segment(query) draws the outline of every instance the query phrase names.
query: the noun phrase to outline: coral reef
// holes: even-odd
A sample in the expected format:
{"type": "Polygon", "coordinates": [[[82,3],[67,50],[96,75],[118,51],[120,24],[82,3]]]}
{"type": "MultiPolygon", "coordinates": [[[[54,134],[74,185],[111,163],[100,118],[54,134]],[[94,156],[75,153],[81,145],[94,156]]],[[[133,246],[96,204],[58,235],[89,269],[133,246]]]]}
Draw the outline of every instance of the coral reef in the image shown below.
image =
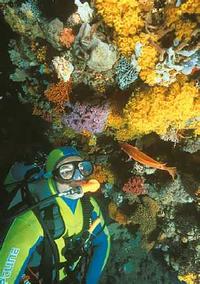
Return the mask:
{"type": "MultiPolygon", "coordinates": [[[[199,86],[200,66],[200,15],[200,2],[196,0],[118,0],[70,1],[0,0],[0,9],[5,20],[13,32],[7,50],[12,64],[8,76],[14,86],[14,97],[18,98],[19,102],[32,108],[32,114],[39,117],[50,125],[48,130],[45,134],[52,146],[60,146],[68,144],[76,146],[95,164],[93,176],[101,183],[101,189],[98,194],[113,223],[109,225],[112,243],[110,260],[101,283],[140,283],[144,284],[157,283],[198,283],[199,263],[198,265],[200,251],[198,241],[200,234],[198,224],[200,199],[199,194],[200,182],[199,178],[200,148],[200,90],[199,86]],[[126,158],[119,145],[122,140],[148,153],[158,161],[166,160],[177,168],[178,175],[172,182],[166,174],[126,158]]],[[[12,94],[5,94],[6,99],[12,94]]]]}

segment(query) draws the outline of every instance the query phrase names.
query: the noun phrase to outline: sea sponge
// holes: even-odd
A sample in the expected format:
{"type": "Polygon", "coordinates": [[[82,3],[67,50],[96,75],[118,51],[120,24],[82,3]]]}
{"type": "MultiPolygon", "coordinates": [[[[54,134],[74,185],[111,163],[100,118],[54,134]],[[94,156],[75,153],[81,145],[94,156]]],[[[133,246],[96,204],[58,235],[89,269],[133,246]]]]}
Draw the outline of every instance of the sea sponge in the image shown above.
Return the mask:
{"type": "Polygon", "coordinates": [[[108,103],[92,105],[87,103],[81,103],[77,102],[73,105],[68,105],[70,106],[72,110],[70,113],[66,114],[62,117],[62,121],[64,125],[73,129],[78,133],[82,133],[84,131],[88,131],[93,134],[97,133],[101,133],[104,129],[105,125],[109,112],[109,107],[108,103]]]}
{"type": "Polygon", "coordinates": [[[56,72],[59,79],[64,80],[62,81],[67,82],[70,78],[72,71],[73,73],[74,67],[70,61],[66,60],[67,59],[63,56],[57,56],[53,58],[52,62],[54,66],[56,72]]]}

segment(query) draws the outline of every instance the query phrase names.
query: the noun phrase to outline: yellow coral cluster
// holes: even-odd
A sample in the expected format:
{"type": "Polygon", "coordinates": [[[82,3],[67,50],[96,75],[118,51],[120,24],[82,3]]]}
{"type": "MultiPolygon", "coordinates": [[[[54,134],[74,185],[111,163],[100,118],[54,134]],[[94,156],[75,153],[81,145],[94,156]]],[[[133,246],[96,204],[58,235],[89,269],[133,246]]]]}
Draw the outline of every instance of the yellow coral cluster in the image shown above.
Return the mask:
{"type": "Polygon", "coordinates": [[[38,42],[32,41],[31,44],[31,49],[36,55],[37,60],[41,63],[45,63],[46,59],[47,51],[47,47],[45,46],[40,46],[38,42]]]}
{"type": "MultiPolygon", "coordinates": [[[[157,39],[156,35],[149,34],[142,32],[145,24],[144,20],[142,16],[144,13],[145,1],[131,0],[105,0],[107,1],[96,0],[96,6],[98,11],[102,16],[106,24],[114,29],[114,34],[115,42],[120,50],[124,55],[129,56],[133,53],[137,42],[138,43],[142,44],[142,48],[141,53],[139,57],[138,63],[141,68],[140,77],[150,85],[154,85],[156,76],[155,71],[155,67],[158,60],[158,52],[155,46],[151,45],[149,41],[156,41],[157,39]]],[[[150,7],[154,6],[150,2],[150,7]]]]}
{"type": "Polygon", "coordinates": [[[40,48],[37,50],[36,56],[39,62],[42,63],[46,61],[47,47],[44,46],[40,48]]]}
{"type": "Polygon", "coordinates": [[[132,96],[132,97],[124,108],[123,121],[123,127],[117,131],[117,139],[122,140],[127,140],[136,138],[152,132],[155,132],[160,135],[167,132],[168,127],[173,127],[178,130],[180,129],[197,128],[198,122],[189,125],[188,121],[192,120],[199,115],[200,111],[199,106],[199,92],[193,83],[183,82],[185,83],[179,83],[181,79],[179,77],[179,82],[173,83],[169,88],[165,87],[154,87],[138,93],[132,96]]]}
{"type": "Polygon", "coordinates": [[[123,121],[122,115],[120,113],[118,109],[116,104],[112,104],[110,108],[110,110],[107,120],[106,124],[107,128],[111,128],[110,127],[114,129],[117,129],[122,125],[123,121]]]}
{"type": "Polygon", "coordinates": [[[179,12],[181,15],[185,13],[194,14],[200,14],[200,1],[198,0],[188,0],[180,6],[180,12],[179,12]]]}
{"type": "Polygon", "coordinates": [[[141,68],[140,74],[140,78],[144,81],[149,85],[151,86],[155,85],[157,75],[155,71],[156,64],[158,60],[158,52],[155,47],[154,47],[150,45],[147,45],[143,47],[142,46],[141,55],[138,60],[138,64],[141,68]]]}
{"type": "Polygon", "coordinates": [[[141,7],[138,0],[133,0],[96,0],[95,3],[98,12],[103,18],[105,22],[108,26],[113,28],[115,33],[115,39],[121,52],[125,54],[130,55],[133,51],[135,46],[135,42],[134,37],[144,26],[144,22],[141,15],[141,7]]]}
{"type": "Polygon", "coordinates": [[[112,172],[107,166],[105,167],[102,165],[95,165],[94,170],[94,172],[91,178],[95,178],[96,179],[101,183],[107,183],[105,182],[113,184],[115,182],[115,178],[113,173],[112,172]]]}
{"type": "Polygon", "coordinates": [[[189,273],[185,275],[179,275],[178,277],[180,281],[183,281],[187,283],[188,284],[197,284],[197,275],[193,273],[189,273]]]}
{"type": "Polygon", "coordinates": [[[199,0],[195,1],[196,0],[190,0],[183,4],[179,7],[167,7],[165,11],[165,17],[166,15],[165,23],[166,27],[170,28],[175,30],[176,38],[181,41],[183,40],[185,41],[189,41],[191,40],[191,36],[194,31],[197,27],[197,22],[191,21],[191,20],[188,16],[186,20],[182,17],[184,13],[199,13],[196,11],[200,10],[200,4],[199,0]]]}
{"type": "Polygon", "coordinates": [[[142,45],[141,53],[138,59],[138,64],[141,69],[139,76],[144,82],[151,86],[153,86],[157,84],[155,67],[159,60],[159,52],[161,52],[161,48],[159,46],[159,38],[163,36],[166,31],[174,30],[177,39],[182,43],[182,41],[187,42],[191,40],[191,36],[197,27],[197,22],[188,17],[186,20],[183,16],[186,13],[192,14],[193,13],[198,14],[200,10],[200,0],[189,0],[181,4],[180,7],[176,7],[174,3],[169,2],[163,9],[164,21],[162,27],[158,27],[154,26],[152,33],[148,31],[148,26],[152,27],[151,23],[154,12],[154,2],[145,0],[96,0],[95,3],[97,11],[102,17],[106,24],[114,30],[114,41],[117,45],[121,53],[128,57],[134,52],[137,42],[142,45]]]}

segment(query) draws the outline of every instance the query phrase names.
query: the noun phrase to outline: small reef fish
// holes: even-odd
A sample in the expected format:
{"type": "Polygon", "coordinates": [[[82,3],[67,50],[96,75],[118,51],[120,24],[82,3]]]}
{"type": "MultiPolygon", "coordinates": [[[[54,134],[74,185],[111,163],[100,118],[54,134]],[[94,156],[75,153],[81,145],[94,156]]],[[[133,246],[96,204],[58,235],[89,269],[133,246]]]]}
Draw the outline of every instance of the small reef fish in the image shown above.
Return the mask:
{"type": "Polygon", "coordinates": [[[122,150],[126,153],[128,154],[129,158],[131,158],[142,164],[147,165],[147,166],[162,170],[166,170],[172,177],[174,181],[174,179],[176,175],[176,167],[170,167],[166,166],[166,163],[160,163],[139,150],[138,148],[131,145],[127,143],[121,143],[120,145],[122,150]]]}

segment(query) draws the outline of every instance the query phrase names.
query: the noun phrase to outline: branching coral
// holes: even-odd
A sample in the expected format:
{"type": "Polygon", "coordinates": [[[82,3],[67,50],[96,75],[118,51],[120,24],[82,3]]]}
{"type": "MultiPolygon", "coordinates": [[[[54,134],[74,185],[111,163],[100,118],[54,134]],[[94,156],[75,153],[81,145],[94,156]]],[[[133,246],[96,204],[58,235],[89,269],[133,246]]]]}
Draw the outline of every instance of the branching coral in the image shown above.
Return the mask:
{"type": "Polygon", "coordinates": [[[129,193],[135,195],[141,195],[146,194],[146,190],[144,184],[144,179],[138,176],[134,177],[132,177],[124,184],[122,189],[125,193],[129,193]]]}
{"type": "Polygon", "coordinates": [[[64,115],[62,119],[64,125],[73,129],[77,132],[80,133],[86,130],[92,133],[101,133],[104,129],[107,118],[109,111],[109,107],[107,103],[100,105],[99,105],[82,104],[78,102],[73,105],[70,105],[72,109],[71,113],[67,114],[64,115]]]}
{"type": "Polygon", "coordinates": [[[68,102],[69,100],[69,95],[71,91],[72,83],[70,79],[68,82],[60,81],[59,83],[51,85],[49,87],[44,93],[45,97],[51,102],[54,103],[56,107],[56,111],[61,112],[65,111],[64,110],[64,103],[68,102]]]}
{"type": "Polygon", "coordinates": [[[126,140],[131,139],[153,132],[155,132],[160,135],[165,134],[168,128],[172,127],[178,130],[181,129],[191,128],[196,129],[198,123],[188,126],[188,120],[193,118],[199,115],[199,108],[195,106],[196,100],[198,99],[199,93],[193,83],[177,83],[179,82],[171,84],[170,88],[160,87],[155,87],[138,93],[131,98],[126,106],[125,106],[123,119],[124,127],[118,130],[117,137],[120,140],[126,140]]]}

